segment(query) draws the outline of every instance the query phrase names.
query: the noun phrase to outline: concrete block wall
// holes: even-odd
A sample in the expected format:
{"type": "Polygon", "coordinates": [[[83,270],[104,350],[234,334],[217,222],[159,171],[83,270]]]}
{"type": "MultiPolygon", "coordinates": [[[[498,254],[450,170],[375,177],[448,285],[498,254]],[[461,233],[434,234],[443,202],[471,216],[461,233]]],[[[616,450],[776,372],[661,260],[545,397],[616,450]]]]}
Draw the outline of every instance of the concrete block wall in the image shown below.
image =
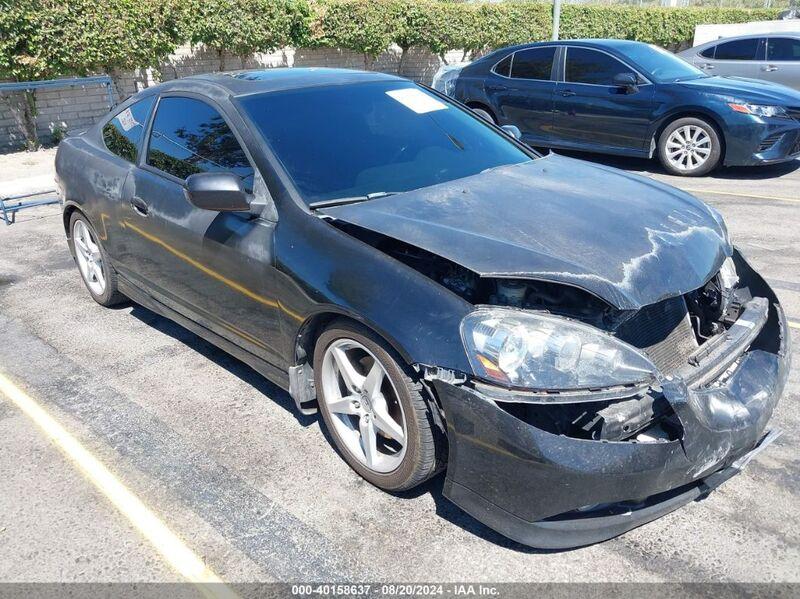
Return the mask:
{"type": "MultiPolygon", "coordinates": [[[[41,141],[46,142],[51,140],[54,132],[88,127],[109,110],[105,86],[92,85],[72,88],[37,91],[37,130],[41,141]]],[[[201,46],[184,45],[167,58],[157,71],[150,69],[115,74],[116,95],[123,99],[160,81],[220,70],[220,58],[217,51],[201,46]]],[[[325,48],[303,49],[285,48],[269,54],[257,54],[244,59],[226,52],[223,61],[225,70],[289,67],[330,67],[364,69],[364,55],[350,50],[325,48]]],[[[401,49],[393,46],[369,64],[369,69],[395,74],[428,84],[442,63],[440,58],[423,49],[413,48],[406,53],[401,65],[401,49]]],[[[18,151],[22,148],[24,139],[15,122],[8,105],[0,95],[0,152],[18,151]]],[[[462,61],[462,51],[454,51],[445,56],[448,62],[462,61]]]]}

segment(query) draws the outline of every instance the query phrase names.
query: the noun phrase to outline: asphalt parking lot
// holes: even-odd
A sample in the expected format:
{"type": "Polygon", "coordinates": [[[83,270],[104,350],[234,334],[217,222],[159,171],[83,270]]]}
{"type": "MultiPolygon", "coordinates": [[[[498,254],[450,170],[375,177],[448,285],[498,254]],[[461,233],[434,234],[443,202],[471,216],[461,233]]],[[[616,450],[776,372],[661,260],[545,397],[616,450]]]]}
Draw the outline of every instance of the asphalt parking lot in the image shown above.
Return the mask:
{"type": "MultiPolygon", "coordinates": [[[[785,434],[737,476],[708,498],[611,541],[578,550],[545,553],[518,545],[484,527],[443,498],[441,475],[413,492],[395,497],[369,486],[335,455],[315,418],[295,415],[290,398],[247,367],[182,328],[134,304],[106,310],[93,302],[84,288],[66,245],[58,205],[21,212],[14,226],[0,225],[0,374],[21,389],[98,459],[218,576],[226,581],[312,580],[409,581],[687,581],[800,581],[800,460],[798,456],[800,376],[796,367],[772,422],[785,434]]],[[[158,549],[87,478],[17,406],[0,393],[0,581],[181,581],[181,576],[158,549]]],[[[735,242],[774,286],[792,323],[793,343],[800,346],[800,162],[767,168],[722,170],[707,178],[683,179],[664,175],[653,162],[589,156],[593,160],[664,180],[691,191],[721,210],[735,242]]],[[[0,156],[0,194],[43,185],[52,177],[52,150],[35,156],[0,156]]]]}

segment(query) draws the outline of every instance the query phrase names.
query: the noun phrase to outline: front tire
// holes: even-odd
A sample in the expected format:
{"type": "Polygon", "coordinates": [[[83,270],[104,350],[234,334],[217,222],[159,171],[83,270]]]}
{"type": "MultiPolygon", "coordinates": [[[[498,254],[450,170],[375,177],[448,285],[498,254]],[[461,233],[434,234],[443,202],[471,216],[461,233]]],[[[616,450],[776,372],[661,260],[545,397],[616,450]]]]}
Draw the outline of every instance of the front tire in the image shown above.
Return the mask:
{"type": "Polygon", "coordinates": [[[336,321],[322,333],[316,343],[314,354],[314,373],[320,411],[326,426],[341,456],[362,477],[379,488],[394,492],[411,489],[436,473],[436,445],[429,406],[422,395],[423,387],[383,341],[367,329],[348,321],[336,321]]]}
{"type": "Polygon", "coordinates": [[[722,143],[716,128],[708,122],[702,119],[691,117],[685,117],[677,120],[669,124],[660,135],[658,143],[658,151],[660,160],[665,169],[671,174],[683,176],[701,176],[707,174],[719,165],[722,157],[722,143]]]}
{"type": "Polygon", "coordinates": [[[77,211],[71,215],[69,227],[70,232],[69,243],[70,249],[77,264],[84,283],[92,298],[98,303],[106,307],[110,307],[127,300],[118,290],[116,273],[110,263],[108,256],[96,231],[85,215],[77,211]]]}

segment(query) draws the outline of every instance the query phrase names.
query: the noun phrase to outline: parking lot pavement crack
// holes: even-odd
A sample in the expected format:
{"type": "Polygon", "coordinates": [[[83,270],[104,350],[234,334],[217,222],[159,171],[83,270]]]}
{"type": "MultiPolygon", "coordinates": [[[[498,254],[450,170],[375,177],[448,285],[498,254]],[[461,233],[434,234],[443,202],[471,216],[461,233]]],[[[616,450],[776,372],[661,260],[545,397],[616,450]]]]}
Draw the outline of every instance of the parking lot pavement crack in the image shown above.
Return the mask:
{"type": "Polygon", "coordinates": [[[303,522],[247,482],[244,478],[209,457],[202,449],[184,439],[174,430],[134,401],[106,384],[101,373],[90,373],[34,335],[20,322],[0,313],[0,369],[46,406],[52,406],[81,422],[99,440],[111,447],[126,461],[161,484],[184,505],[208,523],[271,576],[278,580],[325,581],[368,580],[376,578],[343,548],[303,522]]]}

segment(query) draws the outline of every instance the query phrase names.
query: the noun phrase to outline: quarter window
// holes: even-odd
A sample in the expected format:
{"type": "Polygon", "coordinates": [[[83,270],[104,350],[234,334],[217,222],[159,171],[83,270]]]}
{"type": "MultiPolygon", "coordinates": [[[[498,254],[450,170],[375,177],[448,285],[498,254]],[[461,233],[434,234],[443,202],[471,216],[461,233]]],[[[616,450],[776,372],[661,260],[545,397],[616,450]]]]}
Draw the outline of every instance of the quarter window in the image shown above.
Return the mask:
{"type": "Polygon", "coordinates": [[[511,76],[514,78],[519,78],[541,80],[550,80],[552,67],[556,47],[552,47],[532,48],[516,52],[511,67],[511,76]]]}
{"type": "Polygon", "coordinates": [[[494,72],[499,75],[506,77],[510,77],[510,70],[513,54],[511,54],[498,63],[494,68],[494,72]]]}
{"type": "Polygon", "coordinates": [[[192,174],[207,172],[233,172],[241,177],[248,192],[252,192],[254,171],[237,139],[219,112],[204,102],[190,98],[168,97],[160,100],[154,120],[148,148],[147,164],[181,179],[185,179],[192,174]]]}
{"type": "Polygon", "coordinates": [[[737,40],[719,44],[716,48],[715,60],[754,60],[759,44],[759,38],[750,38],[748,39],[737,40]]]}
{"type": "Polygon", "coordinates": [[[713,59],[715,54],[716,46],[712,46],[708,48],[707,48],[701,52],[700,53],[699,55],[704,58],[713,59]]]}
{"type": "Polygon", "coordinates": [[[134,103],[119,113],[104,126],[102,132],[104,142],[108,150],[120,157],[132,163],[136,163],[138,156],[138,149],[155,97],[151,96],[134,103]]]}
{"type": "Polygon", "coordinates": [[[584,48],[570,47],[567,52],[565,78],[567,82],[612,86],[614,77],[621,73],[631,73],[632,69],[616,59],[602,52],[584,48]]]}
{"type": "Polygon", "coordinates": [[[788,38],[769,38],[767,42],[767,60],[776,62],[785,61],[800,61],[800,40],[788,38]]]}

